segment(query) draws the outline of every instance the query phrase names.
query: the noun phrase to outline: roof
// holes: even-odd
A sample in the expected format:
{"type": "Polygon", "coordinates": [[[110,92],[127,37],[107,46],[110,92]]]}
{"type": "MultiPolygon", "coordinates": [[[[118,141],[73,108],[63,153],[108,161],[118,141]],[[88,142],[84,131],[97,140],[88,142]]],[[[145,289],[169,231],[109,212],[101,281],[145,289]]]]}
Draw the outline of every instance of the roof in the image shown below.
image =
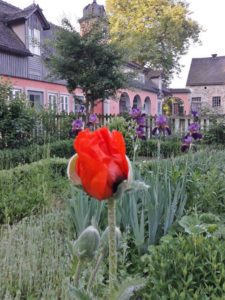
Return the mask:
{"type": "Polygon", "coordinates": [[[32,55],[29,50],[25,47],[25,45],[20,39],[13,31],[12,29],[11,29],[2,22],[0,22],[0,49],[3,51],[14,53],[19,55],[26,56],[32,55]]]}
{"type": "Polygon", "coordinates": [[[225,84],[225,56],[219,56],[213,55],[212,57],[202,58],[193,58],[191,64],[188,77],[186,86],[192,86],[213,85],[218,85],[225,84]]]}
{"type": "Polygon", "coordinates": [[[38,14],[44,30],[46,30],[50,29],[50,26],[48,22],[44,16],[41,9],[38,5],[34,4],[32,4],[26,8],[8,16],[7,20],[7,24],[11,24],[17,22],[21,20],[25,20],[27,19],[34,13],[38,14]]]}
{"type": "Polygon", "coordinates": [[[171,88],[169,89],[172,94],[183,94],[190,93],[192,92],[188,89],[182,88],[171,88]]]}
{"type": "Polygon", "coordinates": [[[30,17],[34,12],[39,16],[44,30],[51,28],[49,24],[45,18],[39,6],[35,4],[33,4],[24,9],[21,9],[10,4],[4,1],[0,0],[0,50],[18,55],[25,56],[32,56],[31,52],[27,49],[25,45],[17,35],[11,28],[10,25],[21,21],[24,21],[30,17]]]}

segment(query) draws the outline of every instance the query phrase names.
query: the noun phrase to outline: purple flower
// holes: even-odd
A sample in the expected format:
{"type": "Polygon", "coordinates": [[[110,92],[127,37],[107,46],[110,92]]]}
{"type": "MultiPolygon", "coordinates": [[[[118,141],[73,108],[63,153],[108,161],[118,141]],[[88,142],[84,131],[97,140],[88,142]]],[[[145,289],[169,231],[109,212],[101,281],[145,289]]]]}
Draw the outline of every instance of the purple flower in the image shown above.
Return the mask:
{"type": "Polygon", "coordinates": [[[161,115],[157,117],[156,121],[156,125],[159,126],[166,126],[167,124],[167,120],[165,116],[163,115],[161,115]]]}
{"type": "Polygon", "coordinates": [[[86,108],[82,105],[81,104],[79,112],[83,113],[85,109],[86,108]]]}
{"type": "Polygon", "coordinates": [[[143,116],[142,111],[141,109],[132,109],[130,112],[130,117],[135,119],[135,118],[143,116]]]}
{"type": "Polygon", "coordinates": [[[75,119],[72,123],[72,128],[75,129],[81,129],[83,125],[82,121],[78,119],[76,121],[75,119]]]}
{"type": "Polygon", "coordinates": [[[192,114],[194,118],[198,118],[199,114],[198,116],[198,111],[192,111],[191,114],[192,114]]]}
{"type": "Polygon", "coordinates": [[[94,123],[98,122],[97,121],[97,116],[95,114],[91,114],[89,117],[89,122],[94,123]]]}
{"type": "Polygon", "coordinates": [[[192,132],[196,132],[199,131],[199,127],[198,123],[191,123],[189,127],[189,130],[192,134],[192,132]]]}
{"type": "Polygon", "coordinates": [[[143,117],[138,117],[137,120],[137,124],[139,125],[143,125],[141,126],[145,125],[145,118],[143,117]]]}
{"type": "Polygon", "coordinates": [[[167,127],[167,123],[168,125],[166,117],[163,115],[161,115],[157,117],[156,122],[156,127],[152,130],[152,134],[155,135],[158,130],[159,133],[163,132],[164,133],[168,133],[166,134],[171,135],[172,133],[168,126],[167,127]]]}
{"type": "Polygon", "coordinates": [[[199,127],[198,123],[192,123],[191,125],[190,123],[189,130],[190,132],[192,137],[196,140],[196,139],[200,139],[202,138],[202,134],[200,133],[199,132],[199,127]]]}
{"type": "Polygon", "coordinates": [[[137,136],[141,139],[146,140],[145,131],[145,127],[143,126],[139,126],[136,130],[136,132],[137,136]]]}
{"type": "Polygon", "coordinates": [[[192,142],[192,139],[190,135],[189,134],[187,135],[186,136],[182,138],[182,141],[183,145],[181,147],[181,151],[183,152],[187,152],[189,149],[192,142]]]}

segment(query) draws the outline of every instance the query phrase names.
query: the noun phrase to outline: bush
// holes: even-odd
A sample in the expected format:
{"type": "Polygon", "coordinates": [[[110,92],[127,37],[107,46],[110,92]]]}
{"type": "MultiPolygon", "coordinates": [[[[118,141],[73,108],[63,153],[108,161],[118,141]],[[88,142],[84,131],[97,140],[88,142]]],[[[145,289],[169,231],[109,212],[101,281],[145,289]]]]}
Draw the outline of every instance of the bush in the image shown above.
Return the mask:
{"type": "MultiPolygon", "coordinates": [[[[180,151],[181,145],[181,143],[180,142],[168,141],[161,141],[160,152],[161,157],[163,158],[167,158],[173,156],[181,155],[181,149],[180,151]]],[[[157,140],[155,139],[150,139],[152,140],[141,141],[139,153],[138,152],[139,156],[152,157],[157,157],[157,140]]]]}
{"type": "Polygon", "coordinates": [[[0,137],[0,149],[4,149],[6,147],[13,148],[17,148],[29,145],[32,138],[32,131],[35,127],[34,117],[34,113],[32,109],[28,107],[27,102],[24,95],[17,95],[13,98],[11,95],[12,88],[10,87],[9,82],[0,82],[0,137]]]}
{"type": "Polygon", "coordinates": [[[133,158],[135,142],[136,132],[136,123],[130,119],[129,122],[122,117],[114,117],[111,122],[107,124],[107,128],[108,127],[110,131],[115,130],[120,131],[123,135],[125,141],[126,149],[126,153],[131,160],[133,158]]]}
{"type": "Polygon", "coordinates": [[[0,151],[0,169],[8,169],[13,168],[21,164],[31,163],[48,157],[52,157],[69,158],[75,153],[73,146],[73,139],[68,139],[70,140],[59,141],[50,144],[46,144],[42,146],[34,145],[19,149],[10,149],[0,151]]]}
{"type": "Polygon", "coordinates": [[[67,160],[61,159],[49,159],[33,163],[29,165],[20,166],[16,168],[9,170],[0,171],[0,224],[6,222],[13,223],[40,210],[44,205],[52,203],[55,199],[63,196],[64,198],[68,192],[68,188],[69,182],[65,176],[66,174],[67,160]]]}
{"type": "Polygon", "coordinates": [[[215,120],[210,127],[208,131],[205,132],[204,137],[204,142],[207,144],[220,144],[225,145],[225,117],[220,120],[215,120]]]}
{"type": "Polygon", "coordinates": [[[170,300],[175,299],[179,300],[184,299],[223,299],[225,295],[225,240],[221,241],[214,237],[208,239],[201,236],[190,236],[178,236],[178,238],[171,237],[158,246],[150,248],[151,254],[143,256],[141,260],[145,263],[144,270],[148,278],[147,284],[145,290],[141,294],[142,299],[166,299],[170,300]]]}

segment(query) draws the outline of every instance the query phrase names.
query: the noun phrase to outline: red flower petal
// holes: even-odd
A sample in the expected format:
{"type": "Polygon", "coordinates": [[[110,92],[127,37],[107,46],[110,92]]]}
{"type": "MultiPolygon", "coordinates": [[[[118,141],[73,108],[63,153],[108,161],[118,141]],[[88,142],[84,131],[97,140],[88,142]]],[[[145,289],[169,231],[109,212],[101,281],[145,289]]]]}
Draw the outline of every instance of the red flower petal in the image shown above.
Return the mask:
{"type": "Polygon", "coordinates": [[[128,177],[128,164],[125,155],[126,150],[123,137],[121,133],[116,131],[111,132],[106,128],[102,128],[94,132],[89,132],[89,129],[80,132],[74,143],[75,150],[78,154],[78,157],[76,165],[76,173],[80,178],[84,189],[88,193],[99,200],[107,199],[116,191],[117,185],[128,177]]]}

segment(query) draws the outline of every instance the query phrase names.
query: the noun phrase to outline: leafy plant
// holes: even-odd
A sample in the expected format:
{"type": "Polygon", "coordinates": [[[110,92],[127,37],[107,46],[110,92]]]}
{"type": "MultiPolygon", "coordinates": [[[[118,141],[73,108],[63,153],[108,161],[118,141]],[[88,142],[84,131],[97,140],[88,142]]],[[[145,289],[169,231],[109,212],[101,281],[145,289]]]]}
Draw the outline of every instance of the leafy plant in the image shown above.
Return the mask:
{"type": "Polygon", "coordinates": [[[163,242],[158,246],[149,248],[150,254],[143,256],[142,261],[144,264],[143,268],[147,279],[146,288],[139,293],[143,299],[196,299],[222,299],[225,294],[225,241],[216,239],[216,237],[206,238],[201,235],[194,235],[182,236],[180,235],[176,238],[172,238],[163,242]]]}

